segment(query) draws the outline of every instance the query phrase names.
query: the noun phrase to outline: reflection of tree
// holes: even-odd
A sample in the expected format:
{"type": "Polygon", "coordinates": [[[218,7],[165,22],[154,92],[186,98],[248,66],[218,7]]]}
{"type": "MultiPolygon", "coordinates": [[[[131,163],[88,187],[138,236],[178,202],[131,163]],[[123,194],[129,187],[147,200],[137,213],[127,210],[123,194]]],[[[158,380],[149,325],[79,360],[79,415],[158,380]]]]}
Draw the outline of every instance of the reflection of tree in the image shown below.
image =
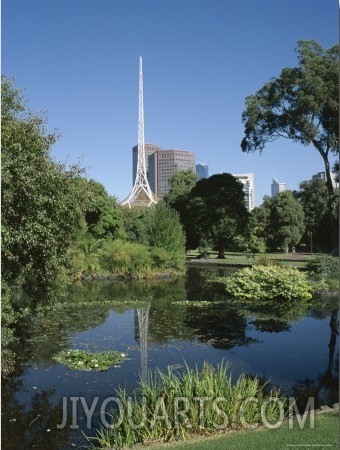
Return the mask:
{"type": "Polygon", "coordinates": [[[219,300],[226,296],[225,285],[211,281],[215,277],[219,277],[226,276],[226,273],[232,272],[235,270],[233,269],[205,268],[189,267],[187,268],[186,285],[186,298],[189,300],[219,300]]]}
{"type": "Polygon", "coordinates": [[[17,389],[16,383],[2,383],[2,421],[1,448],[6,449],[25,450],[31,448],[55,450],[62,448],[68,443],[69,426],[59,430],[55,427],[57,423],[61,423],[63,415],[62,404],[60,403],[52,406],[50,397],[53,395],[53,391],[42,391],[36,394],[32,399],[31,405],[21,404],[14,400],[13,397],[17,389]]]}
{"type": "Polygon", "coordinates": [[[202,342],[210,343],[214,348],[230,348],[239,345],[247,345],[256,342],[256,341],[246,336],[246,331],[247,321],[244,317],[240,316],[237,312],[220,305],[213,304],[207,307],[188,307],[187,310],[185,322],[194,332],[198,339],[202,342]]]}
{"type": "Polygon", "coordinates": [[[330,340],[328,346],[328,363],[325,372],[320,375],[317,383],[314,382],[308,379],[302,380],[293,386],[293,393],[299,409],[304,410],[309,397],[314,397],[315,405],[315,409],[326,403],[331,405],[339,401],[339,351],[335,354],[337,336],[339,335],[338,309],[332,311],[329,326],[330,324],[330,340]]]}
{"type": "Polygon", "coordinates": [[[271,332],[278,333],[288,331],[290,331],[291,327],[287,322],[281,321],[277,319],[266,318],[264,319],[256,319],[251,322],[254,326],[256,330],[263,332],[271,332]]]}
{"type": "Polygon", "coordinates": [[[309,303],[304,301],[288,300],[281,301],[277,300],[265,300],[252,303],[248,301],[236,300],[232,299],[228,301],[243,317],[253,317],[250,323],[253,324],[256,329],[262,332],[273,332],[277,333],[285,331],[290,331],[291,327],[291,322],[296,321],[304,317],[309,307],[309,303]]]}
{"type": "Polygon", "coordinates": [[[31,322],[27,323],[21,330],[21,334],[23,345],[23,353],[20,354],[27,360],[34,360],[37,364],[49,366],[56,363],[51,357],[63,349],[68,349],[71,338],[71,333],[84,331],[90,328],[95,327],[103,323],[108,315],[110,308],[107,304],[104,308],[96,308],[95,314],[93,308],[89,307],[72,306],[59,308],[52,307],[52,308],[43,310],[33,317],[31,322]]]}

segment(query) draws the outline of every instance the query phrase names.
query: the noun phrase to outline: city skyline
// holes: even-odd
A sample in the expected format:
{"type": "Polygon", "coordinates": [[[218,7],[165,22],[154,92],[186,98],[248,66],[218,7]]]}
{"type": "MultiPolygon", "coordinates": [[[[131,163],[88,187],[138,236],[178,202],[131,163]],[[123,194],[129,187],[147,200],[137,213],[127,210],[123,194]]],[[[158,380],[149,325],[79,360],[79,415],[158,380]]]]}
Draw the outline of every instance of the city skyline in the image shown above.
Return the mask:
{"type": "Polygon", "coordinates": [[[122,201],[131,189],[131,149],[137,138],[138,92],[138,58],[142,55],[144,64],[145,138],[146,142],[160,142],[164,148],[182,148],[195,153],[197,161],[206,161],[211,173],[256,173],[255,204],[260,205],[264,195],[270,195],[270,183],[273,176],[285,180],[287,189],[298,189],[299,183],[324,170],[322,159],[315,149],[283,139],[268,144],[262,153],[244,154],[239,147],[244,134],[242,119],[246,96],[254,93],[273,77],[278,76],[283,68],[297,66],[296,44],[299,39],[315,39],[325,49],[338,43],[338,4],[333,0],[305,0],[277,3],[267,0],[258,2],[214,0],[161,1],[102,0],[100,6],[92,0],[47,2],[35,0],[35,7],[23,0],[3,0],[2,5],[2,74],[14,78],[16,88],[24,89],[24,97],[32,111],[46,111],[48,130],[59,130],[61,137],[50,151],[57,162],[78,163],[87,170],[87,176],[103,184],[109,193],[122,201]]]}

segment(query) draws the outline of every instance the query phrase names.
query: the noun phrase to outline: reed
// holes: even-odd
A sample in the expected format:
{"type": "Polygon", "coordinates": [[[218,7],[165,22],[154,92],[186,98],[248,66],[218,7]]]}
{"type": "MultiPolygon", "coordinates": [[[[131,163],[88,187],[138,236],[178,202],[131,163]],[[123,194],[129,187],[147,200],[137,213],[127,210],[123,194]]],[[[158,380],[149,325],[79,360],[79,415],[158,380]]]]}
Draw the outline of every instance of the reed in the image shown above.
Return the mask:
{"type": "Polygon", "coordinates": [[[120,411],[112,411],[109,416],[112,424],[112,428],[101,426],[94,437],[86,437],[91,444],[90,448],[101,448],[112,447],[117,449],[139,443],[147,444],[184,439],[197,435],[211,435],[217,432],[244,428],[246,423],[247,427],[262,424],[261,407],[266,404],[266,421],[275,423],[280,417],[279,401],[284,405],[284,399],[280,397],[279,392],[272,390],[266,393],[264,387],[257,378],[253,378],[242,375],[234,384],[229,364],[222,363],[215,368],[206,363],[202,370],[189,368],[187,364],[182,374],[176,373],[169,367],[166,373],[157,370],[155,374],[149,373],[147,382],[141,382],[137,391],[130,397],[124,389],[117,390],[117,396],[121,406],[120,411]]]}

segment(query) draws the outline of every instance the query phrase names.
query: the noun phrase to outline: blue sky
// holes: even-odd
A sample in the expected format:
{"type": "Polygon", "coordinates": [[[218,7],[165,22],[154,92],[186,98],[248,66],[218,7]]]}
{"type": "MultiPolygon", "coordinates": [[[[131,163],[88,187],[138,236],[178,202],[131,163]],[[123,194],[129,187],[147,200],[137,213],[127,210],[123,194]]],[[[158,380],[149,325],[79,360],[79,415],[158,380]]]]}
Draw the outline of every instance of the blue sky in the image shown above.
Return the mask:
{"type": "Polygon", "coordinates": [[[2,0],[2,75],[15,77],[15,86],[25,89],[24,95],[33,111],[46,111],[49,130],[57,128],[62,135],[51,151],[57,161],[80,162],[87,170],[87,176],[101,182],[110,194],[123,201],[132,189],[132,147],[137,143],[138,93],[138,57],[143,56],[145,131],[145,141],[154,143],[165,149],[178,148],[195,152],[197,162],[209,164],[209,175],[224,172],[236,173],[251,172],[255,173],[255,201],[260,204],[264,195],[269,195],[272,176],[287,184],[287,189],[297,189],[300,182],[323,170],[322,160],[315,150],[282,139],[268,145],[261,154],[243,154],[239,146],[244,134],[241,115],[245,107],[245,96],[254,93],[273,76],[279,76],[281,68],[298,65],[295,50],[298,39],[314,39],[327,49],[338,42],[338,2],[333,0],[139,0],[2,0]]]}

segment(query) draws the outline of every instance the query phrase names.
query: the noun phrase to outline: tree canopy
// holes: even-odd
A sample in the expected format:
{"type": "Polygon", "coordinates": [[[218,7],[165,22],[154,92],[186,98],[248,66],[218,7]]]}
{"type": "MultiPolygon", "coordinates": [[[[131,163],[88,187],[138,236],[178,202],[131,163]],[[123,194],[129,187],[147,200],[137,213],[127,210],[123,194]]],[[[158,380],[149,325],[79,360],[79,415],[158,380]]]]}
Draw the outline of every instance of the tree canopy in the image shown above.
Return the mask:
{"type": "Polygon", "coordinates": [[[205,243],[213,246],[219,253],[219,257],[223,258],[225,250],[231,245],[233,238],[236,234],[242,234],[247,224],[248,218],[248,213],[245,204],[243,188],[242,184],[230,174],[225,173],[212,176],[206,179],[199,180],[189,193],[178,198],[175,203],[174,206],[179,212],[186,233],[187,247],[193,249],[203,245],[205,243]]]}
{"type": "Polygon", "coordinates": [[[49,152],[57,137],[57,133],[47,133],[45,129],[46,119],[40,114],[33,113],[25,105],[21,92],[13,87],[13,80],[2,77],[2,133],[1,137],[2,151],[2,280],[12,286],[19,284],[35,299],[39,294],[47,301],[49,288],[58,275],[61,267],[65,265],[67,252],[74,233],[80,226],[86,204],[86,194],[82,191],[81,172],[77,166],[69,168],[55,162],[49,152]]]}
{"type": "Polygon", "coordinates": [[[123,226],[122,211],[115,198],[110,196],[103,185],[92,179],[87,182],[87,190],[88,188],[90,198],[89,205],[86,211],[85,216],[86,224],[90,233],[97,238],[114,238],[121,237],[125,234],[123,230],[123,226]]]}
{"type": "Polygon", "coordinates": [[[274,250],[280,248],[287,251],[289,247],[298,245],[303,235],[305,229],[303,208],[294,197],[292,191],[287,191],[276,194],[270,205],[269,223],[268,227],[267,244],[274,250]]]}
{"type": "Polygon", "coordinates": [[[316,178],[311,180],[301,182],[299,186],[300,190],[293,193],[302,206],[304,211],[305,231],[305,240],[310,250],[329,251],[331,248],[331,225],[328,212],[328,194],[327,189],[323,180],[319,178],[316,178]]]}
{"type": "Polygon", "coordinates": [[[164,199],[168,205],[173,205],[177,198],[190,192],[195,185],[197,181],[197,175],[193,170],[189,169],[190,170],[180,171],[173,174],[169,181],[170,189],[164,199]]]}
{"type": "Polygon", "coordinates": [[[246,97],[246,108],[242,116],[245,127],[245,136],[240,144],[243,152],[262,151],[267,143],[283,137],[305,145],[313,145],[323,159],[327,180],[328,193],[333,196],[333,186],[331,181],[329,157],[330,153],[337,154],[339,150],[339,59],[340,48],[339,44],[325,50],[314,40],[307,41],[301,40],[297,43],[298,67],[284,68],[279,77],[273,78],[254,94],[246,97]]]}

